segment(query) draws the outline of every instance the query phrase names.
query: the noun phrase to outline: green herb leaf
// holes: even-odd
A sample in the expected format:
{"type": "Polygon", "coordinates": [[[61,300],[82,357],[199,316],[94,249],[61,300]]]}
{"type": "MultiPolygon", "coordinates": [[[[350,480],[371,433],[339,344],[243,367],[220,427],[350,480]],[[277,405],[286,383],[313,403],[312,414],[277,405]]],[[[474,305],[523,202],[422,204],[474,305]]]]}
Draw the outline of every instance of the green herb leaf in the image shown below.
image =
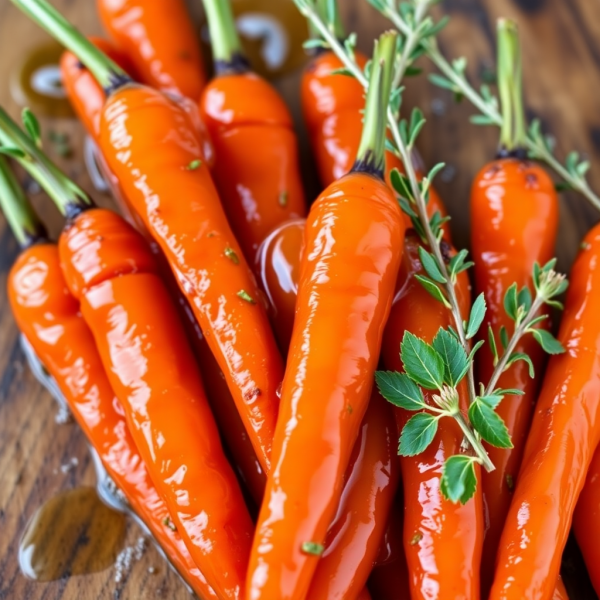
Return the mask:
{"type": "Polygon", "coordinates": [[[462,380],[468,371],[470,364],[466,352],[462,346],[451,333],[441,328],[433,340],[433,348],[442,356],[445,367],[444,382],[452,387],[456,387],[458,383],[462,380]]]}
{"type": "Polygon", "coordinates": [[[446,279],[442,274],[436,261],[432,254],[431,254],[420,245],[418,250],[420,259],[424,269],[431,278],[433,280],[439,283],[444,284],[448,281],[446,279]]]}
{"type": "Polygon", "coordinates": [[[426,405],[422,392],[418,385],[405,374],[394,372],[386,372],[380,371],[375,373],[375,379],[379,390],[382,396],[389,402],[394,405],[409,411],[414,411],[423,409],[426,405]]]}
{"type": "Polygon", "coordinates": [[[529,367],[529,375],[531,379],[535,378],[535,369],[533,363],[531,359],[527,354],[523,353],[514,353],[509,359],[505,368],[505,372],[512,365],[519,361],[523,361],[527,363],[529,367]]]}
{"type": "Polygon", "coordinates": [[[301,547],[302,552],[309,555],[317,556],[321,556],[323,553],[325,548],[324,545],[316,542],[309,541],[303,543],[301,547]]]}
{"type": "Polygon", "coordinates": [[[390,179],[393,187],[396,192],[403,198],[404,198],[410,201],[413,197],[411,189],[411,185],[408,179],[396,169],[393,169],[390,175],[390,179]]]}
{"type": "Polygon", "coordinates": [[[565,349],[561,343],[548,331],[543,329],[534,329],[532,333],[536,340],[541,346],[546,353],[553,355],[561,354],[565,352],[565,349]]]}
{"type": "Polygon", "coordinates": [[[419,275],[415,275],[415,279],[416,279],[420,282],[427,292],[437,300],[443,303],[447,308],[451,308],[451,306],[444,294],[437,284],[430,279],[426,277],[419,275]]]}
{"type": "Polygon", "coordinates": [[[508,333],[505,327],[501,325],[500,332],[500,336],[501,344],[505,350],[508,346],[509,342],[509,338],[508,333]]]}
{"type": "Polygon", "coordinates": [[[482,114],[478,114],[470,116],[470,122],[475,125],[486,126],[495,125],[495,120],[490,117],[486,115],[482,114]]]}
{"type": "Polygon", "coordinates": [[[499,356],[495,336],[491,325],[488,325],[488,339],[490,347],[493,357],[493,365],[494,367],[498,364],[499,360],[499,356]]]}
{"type": "Polygon", "coordinates": [[[519,306],[524,308],[525,313],[529,312],[531,308],[532,304],[532,296],[530,291],[528,287],[523,287],[520,291],[518,295],[518,302],[519,306]]]}
{"type": "Polygon", "coordinates": [[[308,39],[310,40],[306,40],[303,44],[303,48],[309,50],[307,49],[327,48],[329,47],[327,43],[323,40],[321,39],[308,39]]]}
{"type": "Polygon", "coordinates": [[[346,68],[338,68],[340,69],[335,69],[331,71],[330,75],[339,75],[348,76],[354,78],[354,73],[350,70],[346,68]]]}
{"type": "Polygon", "coordinates": [[[467,327],[466,335],[467,339],[472,339],[477,333],[484,319],[487,309],[484,295],[482,292],[477,298],[473,305],[467,327]]]}
{"type": "Polygon", "coordinates": [[[26,131],[31,139],[39,149],[42,147],[41,134],[41,128],[39,122],[36,117],[33,113],[29,108],[25,107],[22,112],[22,121],[26,131]]]}
{"type": "Polygon", "coordinates": [[[443,468],[441,483],[441,491],[445,498],[455,503],[459,502],[464,505],[472,498],[475,493],[477,485],[477,479],[474,466],[474,458],[463,455],[456,455],[447,459],[443,468]]]}
{"type": "Polygon", "coordinates": [[[501,396],[509,395],[513,395],[522,396],[526,393],[522,390],[517,389],[513,388],[509,388],[507,389],[498,389],[494,391],[494,394],[503,395],[501,396]]]}
{"type": "Polygon", "coordinates": [[[477,400],[483,403],[493,410],[497,407],[502,400],[503,396],[498,389],[494,394],[479,397],[477,400]]]}
{"type": "Polygon", "coordinates": [[[444,376],[444,361],[438,352],[431,346],[411,333],[406,330],[401,345],[401,359],[403,363],[406,374],[414,381],[426,389],[436,389],[441,390],[443,386],[444,376]]]}
{"type": "Polygon", "coordinates": [[[513,447],[507,427],[499,416],[488,403],[477,399],[469,408],[469,418],[473,426],[485,441],[496,447],[503,448],[511,448],[513,447]]]}
{"type": "Polygon", "coordinates": [[[515,322],[517,318],[518,303],[518,299],[517,284],[513,283],[508,289],[505,294],[504,299],[504,308],[507,315],[515,322]]]}
{"type": "Polygon", "coordinates": [[[458,89],[453,82],[446,78],[442,76],[435,73],[431,73],[429,77],[430,82],[438,87],[450,90],[456,93],[458,89]]]}
{"type": "Polygon", "coordinates": [[[430,445],[434,438],[438,428],[438,419],[429,413],[422,412],[413,416],[406,424],[403,429],[400,437],[399,452],[400,456],[415,456],[423,452],[430,445]]]}
{"type": "Polygon", "coordinates": [[[470,363],[474,359],[475,355],[480,348],[484,345],[484,341],[480,339],[474,346],[471,351],[469,355],[469,359],[470,363]]]}
{"type": "Polygon", "coordinates": [[[13,158],[17,160],[25,158],[27,156],[25,152],[20,149],[16,147],[10,147],[2,146],[0,149],[0,154],[13,158]]]}

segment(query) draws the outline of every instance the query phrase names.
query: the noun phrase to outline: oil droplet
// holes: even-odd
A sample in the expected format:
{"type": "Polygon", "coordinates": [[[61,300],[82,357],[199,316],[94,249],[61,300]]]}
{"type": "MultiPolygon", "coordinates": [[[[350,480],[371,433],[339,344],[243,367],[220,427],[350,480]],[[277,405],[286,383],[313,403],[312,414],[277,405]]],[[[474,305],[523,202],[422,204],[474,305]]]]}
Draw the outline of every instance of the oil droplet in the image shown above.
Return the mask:
{"type": "Polygon", "coordinates": [[[48,500],[42,507],[38,509],[27,526],[19,547],[19,566],[26,577],[39,581],[54,581],[68,576],[99,572],[111,566],[115,561],[123,544],[125,533],[125,517],[104,505],[93,487],[84,487],[66,491],[48,500]]]}

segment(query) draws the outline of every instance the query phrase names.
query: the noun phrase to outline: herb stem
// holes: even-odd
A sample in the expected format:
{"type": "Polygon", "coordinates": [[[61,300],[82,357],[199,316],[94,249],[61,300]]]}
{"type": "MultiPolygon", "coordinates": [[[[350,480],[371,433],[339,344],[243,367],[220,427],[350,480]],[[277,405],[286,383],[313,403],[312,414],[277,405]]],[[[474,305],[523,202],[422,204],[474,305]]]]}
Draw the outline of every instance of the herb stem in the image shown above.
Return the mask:
{"type": "Polygon", "coordinates": [[[42,239],[46,239],[46,231],[44,226],[29,202],[17,178],[4,157],[0,156],[0,206],[8,222],[11,229],[21,248],[25,248],[42,239]]]}
{"type": "Polygon", "coordinates": [[[462,413],[458,412],[454,417],[461,429],[465,437],[468,441],[473,449],[477,457],[477,461],[489,472],[495,471],[495,467],[488,455],[481,442],[465,419],[462,413]]]}
{"type": "Polygon", "coordinates": [[[316,0],[316,6],[321,18],[327,25],[332,34],[338,39],[342,39],[346,37],[344,26],[341,17],[337,0],[316,0]]]}

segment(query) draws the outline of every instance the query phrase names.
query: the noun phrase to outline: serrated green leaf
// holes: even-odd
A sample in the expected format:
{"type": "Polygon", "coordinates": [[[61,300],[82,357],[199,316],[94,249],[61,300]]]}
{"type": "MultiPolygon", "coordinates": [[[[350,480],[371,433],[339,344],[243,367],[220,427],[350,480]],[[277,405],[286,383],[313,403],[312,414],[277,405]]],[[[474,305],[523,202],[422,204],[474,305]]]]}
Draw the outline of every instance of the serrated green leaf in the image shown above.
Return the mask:
{"type": "Polygon", "coordinates": [[[517,318],[518,303],[518,299],[517,284],[513,283],[508,289],[505,294],[504,299],[504,308],[507,315],[515,322],[517,318]]]}
{"type": "Polygon", "coordinates": [[[441,491],[445,498],[451,502],[465,504],[474,496],[477,486],[477,480],[473,458],[465,455],[456,455],[447,459],[444,465],[441,480],[441,491]]]}
{"type": "Polygon", "coordinates": [[[437,300],[443,303],[447,308],[451,308],[450,304],[442,291],[437,284],[427,277],[419,275],[415,275],[415,279],[417,279],[429,294],[437,300]]]}
{"type": "Polygon", "coordinates": [[[477,333],[484,319],[487,309],[484,294],[481,293],[474,302],[469,319],[466,332],[467,339],[472,339],[477,333]]]}
{"type": "Polygon", "coordinates": [[[487,405],[490,409],[494,410],[499,404],[503,400],[503,396],[498,389],[494,394],[489,395],[485,395],[478,398],[478,402],[479,401],[487,405]]]}
{"type": "Polygon", "coordinates": [[[553,355],[561,354],[565,352],[565,349],[561,343],[548,331],[544,329],[534,329],[532,333],[534,337],[546,353],[553,355]]]}
{"type": "Polygon", "coordinates": [[[434,438],[438,428],[438,419],[431,414],[426,412],[422,412],[411,417],[404,427],[401,434],[398,453],[402,456],[415,456],[423,452],[430,445],[434,438]]]}
{"type": "Polygon", "coordinates": [[[426,389],[442,389],[444,378],[444,361],[438,352],[431,346],[421,339],[406,330],[401,345],[401,358],[406,374],[414,381],[426,389]]]}
{"type": "Polygon", "coordinates": [[[527,354],[523,353],[513,353],[507,362],[505,372],[509,367],[517,362],[522,361],[526,362],[529,368],[529,375],[531,379],[535,379],[535,369],[533,363],[531,359],[527,354]]]}
{"type": "Polygon", "coordinates": [[[464,378],[469,368],[469,361],[465,350],[452,334],[444,329],[440,329],[433,341],[433,346],[443,359],[445,367],[444,382],[451,387],[456,387],[459,382],[464,378]]]}
{"type": "Polygon", "coordinates": [[[421,263],[424,269],[432,280],[442,284],[446,283],[446,278],[442,274],[436,261],[432,254],[431,254],[421,246],[419,246],[418,250],[421,263]]]}
{"type": "Polygon", "coordinates": [[[513,447],[507,427],[497,413],[489,406],[487,402],[483,402],[478,399],[469,408],[468,412],[470,421],[474,428],[481,436],[483,440],[496,447],[501,448],[511,448],[513,447]]]}
{"type": "Polygon", "coordinates": [[[418,385],[408,377],[408,375],[395,372],[386,372],[380,371],[375,373],[375,377],[378,388],[382,396],[389,402],[394,405],[409,411],[414,411],[423,409],[426,405],[423,395],[418,385]]]}

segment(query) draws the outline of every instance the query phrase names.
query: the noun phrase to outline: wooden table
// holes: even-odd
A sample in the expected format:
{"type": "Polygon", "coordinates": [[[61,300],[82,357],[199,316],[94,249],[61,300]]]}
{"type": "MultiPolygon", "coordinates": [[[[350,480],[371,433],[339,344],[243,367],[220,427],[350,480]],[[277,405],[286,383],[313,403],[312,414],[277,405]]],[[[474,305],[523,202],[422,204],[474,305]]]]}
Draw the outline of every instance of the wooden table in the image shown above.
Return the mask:
{"type": "MultiPolygon", "coordinates": [[[[113,569],[91,576],[67,579],[48,584],[36,584],[25,579],[19,572],[17,557],[18,541],[29,518],[42,502],[59,491],[80,485],[93,485],[95,477],[82,433],[73,425],[55,425],[55,404],[26,368],[5,292],[6,277],[18,249],[5,223],[0,216],[0,532],[0,599],[135,600],[150,598],[186,599],[189,595],[151,547],[121,583],[115,584],[113,569]],[[64,474],[60,467],[75,457],[79,463],[64,474]],[[148,567],[156,567],[156,574],[149,574],[148,567]]],[[[446,0],[441,8],[453,18],[441,37],[442,50],[452,57],[466,56],[469,60],[469,77],[478,82],[483,73],[493,68],[495,19],[501,16],[515,17],[520,23],[524,50],[528,116],[541,118],[547,131],[556,137],[559,156],[575,148],[591,158],[593,167],[590,180],[593,187],[600,191],[600,3],[589,0],[446,0]]],[[[408,82],[407,104],[420,104],[428,120],[419,145],[428,165],[442,160],[449,164],[437,183],[453,217],[452,229],[459,246],[468,246],[468,197],[470,181],[486,159],[494,155],[497,135],[493,129],[476,129],[467,122],[472,110],[467,102],[455,106],[449,94],[431,87],[424,77],[408,82]]],[[[11,67],[23,51],[44,38],[43,34],[5,0],[0,1],[0,103],[16,116],[20,110],[9,94],[7,80],[11,67]]],[[[571,193],[561,199],[561,228],[557,252],[561,269],[569,268],[582,236],[598,219],[596,212],[581,198],[571,193]]],[[[361,49],[370,54],[373,37],[389,25],[363,0],[341,0],[348,29],[358,31],[361,49]]],[[[65,119],[52,123],[53,129],[70,134],[75,150],[73,157],[60,163],[88,190],[90,181],[81,162],[82,131],[74,121],[65,119]]],[[[53,3],[88,34],[100,31],[91,0],[57,0],[53,3]]],[[[573,549],[565,566],[571,583],[572,598],[594,598],[573,549]]],[[[61,219],[48,200],[36,195],[33,200],[54,235],[60,230],[61,219]]],[[[278,83],[297,115],[298,79],[297,73],[278,83]]],[[[318,190],[306,148],[306,139],[301,132],[307,184],[312,195],[318,190]]],[[[134,543],[140,533],[136,526],[129,524],[126,543],[134,543]]]]}

